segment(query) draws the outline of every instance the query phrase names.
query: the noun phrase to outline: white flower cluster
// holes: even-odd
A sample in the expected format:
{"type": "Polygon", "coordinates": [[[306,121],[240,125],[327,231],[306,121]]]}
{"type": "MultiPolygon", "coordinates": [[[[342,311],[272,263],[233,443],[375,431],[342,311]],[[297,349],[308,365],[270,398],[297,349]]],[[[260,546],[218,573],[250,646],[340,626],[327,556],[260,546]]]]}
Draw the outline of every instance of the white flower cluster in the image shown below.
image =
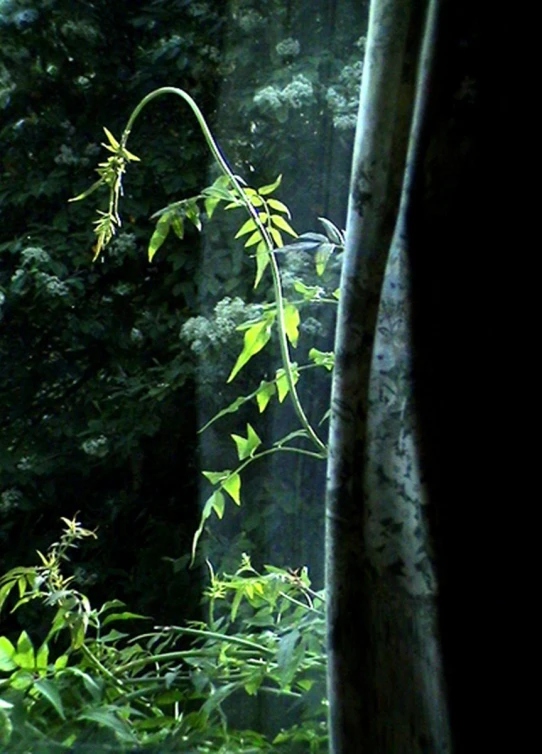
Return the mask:
{"type": "Polygon", "coordinates": [[[311,81],[302,74],[298,74],[282,91],[282,97],[293,109],[298,109],[312,101],[314,97],[314,89],[311,81]]]}
{"type": "Polygon", "coordinates": [[[237,22],[243,31],[249,33],[254,31],[260,26],[262,26],[265,21],[264,17],[256,11],[249,9],[237,18],[237,22]]]}
{"type": "Polygon", "coordinates": [[[6,514],[12,510],[18,508],[23,498],[23,495],[21,491],[14,488],[10,488],[3,491],[0,495],[0,513],[6,514]]]}
{"type": "Polygon", "coordinates": [[[239,296],[233,299],[226,297],[217,303],[212,316],[208,318],[200,315],[187,320],[182,327],[180,333],[180,338],[190,344],[191,349],[198,355],[203,353],[211,347],[218,347],[227,342],[239,324],[256,317],[260,310],[259,306],[252,304],[246,304],[239,296]]]}
{"type": "Polygon", "coordinates": [[[133,253],[136,249],[136,236],[132,233],[124,232],[115,237],[108,248],[110,257],[117,258],[121,258],[128,254],[133,253]]]}
{"type": "Polygon", "coordinates": [[[21,253],[22,263],[23,267],[47,265],[50,261],[50,256],[42,247],[26,247],[21,253]]]}
{"type": "Polygon", "coordinates": [[[53,298],[60,298],[69,295],[70,290],[67,284],[60,280],[57,276],[48,274],[44,272],[38,272],[35,276],[37,282],[42,290],[44,290],[47,295],[53,298]]]}
{"type": "Polygon", "coordinates": [[[363,67],[361,60],[353,64],[345,66],[340,73],[339,80],[337,84],[328,88],[326,95],[327,102],[332,112],[334,126],[339,130],[348,130],[354,128],[356,124],[358,105],[359,92],[363,67]]]}
{"type": "Polygon", "coordinates": [[[286,58],[297,57],[300,52],[300,44],[298,40],[293,38],[288,38],[283,40],[276,45],[276,52],[278,56],[282,58],[286,58]]]}
{"type": "Polygon", "coordinates": [[[108,439],[103,435],[86,440],[80,445],[83,452],[92,457],[102,458],[108,455],[109,451],[109,444],[108,439]]]}
{"type": "Polygon", "coordinates": [[[307,77],[302,74],[297,74],[289,84],[282,88],[271,85],[261,89],[254,95],[253,102],[263,110],[277,111],[283,110],[286,105],[294,109],[299,109],[313,102],[315,94],[313,84],[307,77]]]}

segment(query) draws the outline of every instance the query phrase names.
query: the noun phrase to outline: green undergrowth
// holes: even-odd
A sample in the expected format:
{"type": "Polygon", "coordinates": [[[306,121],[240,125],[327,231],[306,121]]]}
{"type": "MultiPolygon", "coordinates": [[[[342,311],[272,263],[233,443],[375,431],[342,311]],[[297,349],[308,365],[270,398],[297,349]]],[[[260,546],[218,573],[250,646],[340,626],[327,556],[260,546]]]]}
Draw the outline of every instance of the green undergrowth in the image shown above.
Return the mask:
{"type": "Polygon", "coordinates": [[[24,629],[18,636],[0,636],[0,751],[12,754],[50,754],[94,752],[202,752],[247,754],[251,752],[318,753],[326,751],[324,594],[312,590],[306,568],[295,572],[268,566],[258,573],[246,554],[235,573],[216,575],[208,562],[209,579],[204,595],[206,620],[181,626],[155,626],[149,618],[130,612],[120,600],[113,599],[96,608],[78,588],[74,575],[67,575],[71,551],[96,533],[87,530],[75,519],[64,519],[63,535],[40,557],[40,565],[12,569],[0,579],[0,609],[21,612],[29,602],[37,602],[49,629],[43,637],[30,636],[24,629]],[[262,733],[241,728],[243,710],[262,704],[269,719],[262,733]]]}

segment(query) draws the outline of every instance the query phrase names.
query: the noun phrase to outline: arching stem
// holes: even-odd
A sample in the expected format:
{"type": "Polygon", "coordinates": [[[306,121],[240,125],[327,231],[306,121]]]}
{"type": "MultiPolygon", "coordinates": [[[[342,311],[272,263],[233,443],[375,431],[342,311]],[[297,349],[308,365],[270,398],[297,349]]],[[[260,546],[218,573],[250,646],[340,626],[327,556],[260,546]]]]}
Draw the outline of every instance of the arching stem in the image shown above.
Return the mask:
{"type": "Polygon", "coordinates": [[[199,124],[212,155],[222,171],[227,177],[260,232],[269,252],[274,294],[277,306],[277,323],[280,351],[290,396],[296,413],[302,426],[321,453],[327,454],[326,446],[314,430],[307,417],[301,404],[295,385],[284,319],[284,302],[280,274],[274,251],[274,245],[269,233],[261,221],[257,211],[244,191],[239,180],[234,174],[221,152],[201,111],[195,101],[182,89],[175,87],[161,87],[145,96],[132,112],[122,136],[121,147],[125,148],[135,121],[145,106],[154,99],[163,95],[173,94],[180,97],[189,105],[199,124]]]}

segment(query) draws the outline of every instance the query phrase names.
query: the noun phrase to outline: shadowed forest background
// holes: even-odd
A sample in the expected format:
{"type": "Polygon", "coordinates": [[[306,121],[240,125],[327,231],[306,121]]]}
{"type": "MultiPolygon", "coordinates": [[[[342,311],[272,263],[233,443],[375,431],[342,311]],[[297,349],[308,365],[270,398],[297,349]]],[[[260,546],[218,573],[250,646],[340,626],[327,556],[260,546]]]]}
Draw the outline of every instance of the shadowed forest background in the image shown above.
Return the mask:
{"type": "MultiPolygon", "coordinates": [[[[233,170],[254,186],[269,184],[282,174],[280,195],[291,211],[296,232],[323,231],[317,217],[329,218],[338,228],[344,227],[350,166],[367,24],[367,3],[233,0],[227,3],[180,0],[97,2],[0,0],[0,425],[0,571],[31,565],[58,539],[63,515],[98,533],[69,553],[76,585],[96,606],[115,598],[161,625],[202,620],[202,592],[208,581],[207,558],[217,572],[234,572],[247,552],[258,570],[268,563],[296,575],[307,565],[314,590],[323,587],[323,503],[325,463],[291,455],[249,468],[243,480],[243,507],[230,506],[223,522],[211,521],[197,551],[195,568],[189,569],[190,550],[208,488],[200,470],[223,468],[232,455],[231,435],[255,415],[248,406],[198,436],[198,429],[215,414],[275,371],[278,348],[257,356],[233,384],[225,384],[243,340],[235,328],[272,296],[269,281],[253,291],[253,260],[233,238],[240,222],[221,210],[201,234],[188,228],[182,241],[171,234],[151,264],[146,249],[156,224],[150,215],[171,202],[192,195],[218,177],[196,121],[180,100],[159,101],[142,113],[129,146],[142,159],[127,176],[122,207],[123,227],[105,253],[93,264],[95,202],[67,203],[95,180],[95,166],[103,156],[103,125],[118,136],[135,104],[151,90],[164,85],[182,87],[198,102],[233,170]]],[[[51,619],[32,599],[21,610],[2,612],[1,633],[15,642],[23,633],[38,647],[51,619]]],[[[304,318],[296,359],[303,363],[311,346],[328,353],[333,347],[334,308],[304,318]]],[[[323,369],[306,377],[301,397],[316,422],[329,406],[330,373],[323,369]]],[[[285,287],[302,274],[307,285],[320,283],[309,254],[285,254],[281,260],[285,287]]],[[[270,409],[260,435],[269,443],[287,432],[294,415],[288,405],[270,409]]],[[[326,284],[338,286],[339,255],[328,263],[326,284]]]]}
{"type": "MultiPolygon", "coordinates": [[[[118,2],[4,2],[0,4],[1,224],[1,391],[2,398],[0,539],[3,569],[25,562],[54,538],[59,517],[77,512],[89,528],[99,527],[99,539],[78,555],[78,572],[90,594],[101,600],[113,589],[134,608],[164,620],[197,615],[199,583],[181,567],[173,575],[171,561],[187,554],[199,516],[198,427],[243,390],[224,386],[240,339],[220,342],[221,318],[243,318],[232,301],[251,297],[250,260],[232,252],[227,218],[206,230],[204,245],[196,232],[168,240],[153,265],[146,261],[146,246],[155,224],[148,219],[154,211],[208,183],[209,158],[197,124],[180,101],[162,101],[144,113],[132,138],[133,150],[145,158],[129,175],[123,207],[124,227],[106,256],[91,265],[93,202],[70,205],[67,200],[91,184],[105,125],[117,134],[140,97],[160,85],[180,85],[192,95],[217,131],[222,150],[237,172],[261,185],[283,173],[282,193],[291,209],[298,232],[314,230],[319,215],[344,224],[349,164],[360,78],[365,9],[358,3],[311,3],[310,11],[300,3],[118,2]]],[[[296,534],[297,552],[281,551],[281,536],[271,530],[258,540],[263,525],[288,528],[288,509],[301,486],[287,475],[267,481],[258,476],[251,499],[252,521],[245,522],[245,542],[234,550],[265,550],[293,566],[305,564],[316,533],[296,534]]],[[[321,350],[332,341],[329,322],[310,322],[321,350]]],[[[208,453],[221,454],[216,435],[202,438],[208,453]]],[[[314,562],[320,581],[322,564],[314,562]]]]}

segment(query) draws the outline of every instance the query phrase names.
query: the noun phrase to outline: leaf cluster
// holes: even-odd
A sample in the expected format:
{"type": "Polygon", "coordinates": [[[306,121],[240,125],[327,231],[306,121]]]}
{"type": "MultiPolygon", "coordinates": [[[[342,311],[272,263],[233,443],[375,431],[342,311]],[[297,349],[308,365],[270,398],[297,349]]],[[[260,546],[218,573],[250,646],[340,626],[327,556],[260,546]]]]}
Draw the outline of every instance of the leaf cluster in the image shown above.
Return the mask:
{"type": "Polygon", "coordinates": [[[122,602],[113,598],[97,610],[72,586],[73,578],[61,576],[60,561],[66,559],[66,550],[93,535],[75,520],[63,519],[66,527],[59,542],[51,545],[40,566],[14,569],[0,580],[4,602],[13,587],[18,586],[21,596],[12,611],[19,611],[27,598],[41,598],[46,609],[53,611],[50,630],[38,648],[24,629],[15,640],[0,636],[0,735],[13,753],[38,745],[58,752],[90,738],[105,751],[160,744],[164,751],[251,752],[324,752],[326,744],[325,712],[324,595],[312,590],[306,569],[292,571],[266,566],[262,573],[255,570],[246,554],[235,573],[218,577],[209,563],[210,582],[205,594],[209,619],[183,626],[160,626],[137,636],[110,626],[122,621],[128,626],[141,617],[125,610],[122,602]],[[281,700],[296,712],[291,726],[280,725],[268,734],[238,729],[229,717],[244,698],[268,697],[281,700]],[[81,604],[86,617],[84,630],[73,632],[73,620],[65,613],[68,602],[81,604]],[[70,635],[68,646],[58,651],[52,643],[63,627],[70,635]],[[65,612],[59,620],[59,604],[65,612]]]}

